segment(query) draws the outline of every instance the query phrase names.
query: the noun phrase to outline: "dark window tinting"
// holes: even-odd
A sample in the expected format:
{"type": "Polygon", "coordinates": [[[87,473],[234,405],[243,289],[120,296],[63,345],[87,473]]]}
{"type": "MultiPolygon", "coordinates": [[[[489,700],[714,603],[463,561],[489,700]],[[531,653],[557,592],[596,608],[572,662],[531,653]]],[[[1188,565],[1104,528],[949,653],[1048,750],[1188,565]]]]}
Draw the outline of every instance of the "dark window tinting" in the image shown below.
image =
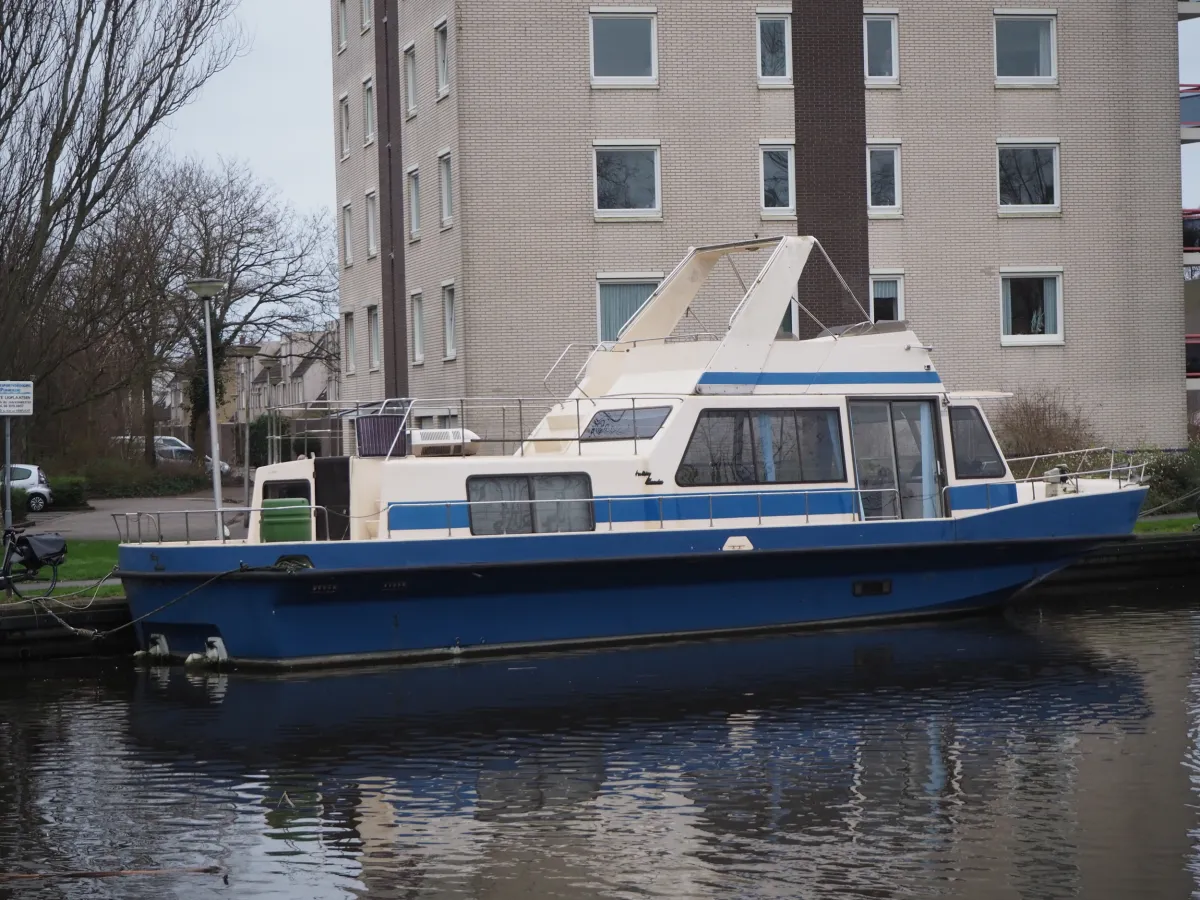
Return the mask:
{"type": "Polygon", "coordinates": [[[1200,341],[1194,342],[1189,341],[1186,345],[1186,372],[1188,376],[1200,376],[1200,341]]]}
{"type": "Polygon", "coordinates": [[[676,476],[679,486],[699,486],[749,484],[837,482],[846,480],[840,430],[840,419],[837,410],[783,410],[708,410],[701,413],[676,476]]]}
{"type": "Polygon", "coordinates": [[[471,476],[467,481],[470,527],[473,535],[495,535],[594,531],[594,523],[591,482],[587,474],[553,474],[501,476],[471,476]]]}
{"type": "Polygon", "coordinates": [[[263,485],[263,500],[284,499],[302,499],[311,504],[311,483],[306,480],[290,480],[286,481],[268,481],[263,485]]]}
{"type": "Polygon", "coordinates": [[[581,440],[588,441],[621,440],[653,438],[658,432],[671,411],[671,407],[648,407],[633,409],[603,410],[596,413],[582,433],[581,440]]]}
{"type": "Polygon", "coordinates": [[[979,410],[973,407],[950,407],[950,418],[956,477],[961,479],[978,478],[1000,478],[1006,475],[1005,464],[984,423],[979,410]]]}

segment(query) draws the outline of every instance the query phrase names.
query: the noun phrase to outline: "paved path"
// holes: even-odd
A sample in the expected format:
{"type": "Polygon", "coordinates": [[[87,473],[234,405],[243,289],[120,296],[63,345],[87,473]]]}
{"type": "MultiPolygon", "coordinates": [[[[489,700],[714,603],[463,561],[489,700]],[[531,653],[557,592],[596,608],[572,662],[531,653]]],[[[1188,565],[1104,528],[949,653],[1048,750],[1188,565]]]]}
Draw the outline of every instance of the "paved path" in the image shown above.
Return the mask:
{"type": "MultiPolygon", "coordinates": [[[[44,513],[30,514],[31,530],[59,532],[69,540],[113,540],[124,537],[125,519],[121,520],[121,532],[112,518],[113,513],[145,513],[141,518],[142,540],[156,540],[156,523],[161,522],[163,540],[183,540],[188,536],[196,540],[212,540],[216,535],[215,514],[203,512],[214,508],[211,494],[163,498],[92,500],[93,509],[75,512],[57,512],[52,508],[44,513]]],[[[229,513],[224,517],[231,537],[243,537],[246,533],[239,514],[229,513]]],[[[222,501],[227,507],[241,507],[242,501],[239,492],[227,492],[222,501]]],[[[137,540],[138,524],[136,516],[128,516],[130,538],[137,540]]]]}

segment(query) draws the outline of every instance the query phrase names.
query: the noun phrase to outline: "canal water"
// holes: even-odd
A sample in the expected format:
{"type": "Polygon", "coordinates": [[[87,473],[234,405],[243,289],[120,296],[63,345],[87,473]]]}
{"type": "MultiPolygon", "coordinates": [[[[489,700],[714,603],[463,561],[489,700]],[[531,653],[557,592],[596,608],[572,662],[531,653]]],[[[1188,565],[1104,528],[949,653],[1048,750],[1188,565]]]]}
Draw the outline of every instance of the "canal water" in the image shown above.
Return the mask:
{"type": "Polygon", "coordinates": [[[125,661],[76,662],[0,669],[0,898],[292,898],[741,897],[1181,898],[1200,895],[1200,600],[1195,591],[1150,588],[1117,596],[1035,607],[1001,618],[472,663],[281,677],[139,669],[125,661]],[[155,870],[103,879],[13,879],[81,871],[155,870]]]}

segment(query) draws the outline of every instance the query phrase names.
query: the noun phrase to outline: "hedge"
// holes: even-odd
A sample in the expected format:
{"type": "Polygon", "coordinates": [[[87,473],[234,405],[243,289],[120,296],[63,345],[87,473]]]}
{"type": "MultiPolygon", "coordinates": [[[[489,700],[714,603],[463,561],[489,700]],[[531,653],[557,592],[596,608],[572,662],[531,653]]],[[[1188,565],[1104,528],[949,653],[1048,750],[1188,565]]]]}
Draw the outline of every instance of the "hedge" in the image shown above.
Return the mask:
{"type": "Polygon", "coordinates": [[[87,506],[87,484],[85,478],[77,476],[56,476],[51,482],[54,500],[54,506],[60,508],[82,508],[87,506]]]}
{"type": "MultiPolygon", "coordinates": [[[[15,487],[11,489],[11,500],[14,522],[19,522],[23,520],[28,511],[27,500],[27,494],[25,490],[15,487]]],[[[0,508],[3,508],[3,499],[2,488],[0,488],[0,508]]]]}
{"type": "Polygon", "coordinates": [[[56,476],[50,480],[55,490],[56,505],[59,501],[59,484],[70,485],[71,491],[81,484],[85,498],[94,499],[117,498],[143,498],[169,496],[189,493],[211,485],[211,476],[196,468],[173,465],[152,468],[140,462],[109,458],[98,458],[87,463],[68,476],[56,476]]]}

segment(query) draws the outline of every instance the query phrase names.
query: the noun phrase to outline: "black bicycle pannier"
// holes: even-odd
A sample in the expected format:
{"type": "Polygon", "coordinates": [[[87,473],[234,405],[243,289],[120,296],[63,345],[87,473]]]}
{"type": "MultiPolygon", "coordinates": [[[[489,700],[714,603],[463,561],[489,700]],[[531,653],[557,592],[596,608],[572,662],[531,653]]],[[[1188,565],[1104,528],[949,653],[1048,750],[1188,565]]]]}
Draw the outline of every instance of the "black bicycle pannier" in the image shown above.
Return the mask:
{"type": "Polygon", "coordinates": [[[27,570],[36,570],[46,566],[59,566],[65,560],[67,549],[66,541],[60,534],[54,533],[20,535],[17,541],[17,551],[23,564],[27,570]]]}

